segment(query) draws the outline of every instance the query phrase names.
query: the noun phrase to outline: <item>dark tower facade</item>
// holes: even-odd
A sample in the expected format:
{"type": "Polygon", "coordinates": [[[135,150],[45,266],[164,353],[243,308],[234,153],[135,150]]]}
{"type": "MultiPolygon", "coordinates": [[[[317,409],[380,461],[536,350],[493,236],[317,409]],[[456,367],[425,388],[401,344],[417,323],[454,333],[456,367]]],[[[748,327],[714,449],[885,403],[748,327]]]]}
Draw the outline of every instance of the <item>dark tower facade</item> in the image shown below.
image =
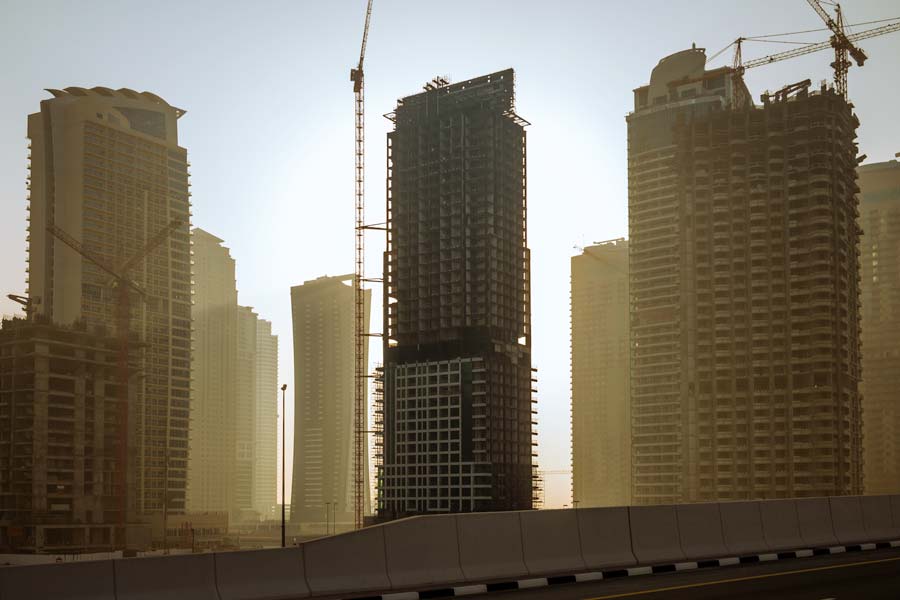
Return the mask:
{"type": "Polygon", "coordinates": [[[379,472],[378,517],[385,519],[427,513],[529,509],[532,505],[533,418],[530,319],[530,258],[526,234],[526,122],[514,113],[514,72],[510,69],[452,85],[439,78],[428,84],[424,92],[401,99],[390,117],[396,127],[387,136],[387,245],[384,268],[384,463],[379,472]]]}

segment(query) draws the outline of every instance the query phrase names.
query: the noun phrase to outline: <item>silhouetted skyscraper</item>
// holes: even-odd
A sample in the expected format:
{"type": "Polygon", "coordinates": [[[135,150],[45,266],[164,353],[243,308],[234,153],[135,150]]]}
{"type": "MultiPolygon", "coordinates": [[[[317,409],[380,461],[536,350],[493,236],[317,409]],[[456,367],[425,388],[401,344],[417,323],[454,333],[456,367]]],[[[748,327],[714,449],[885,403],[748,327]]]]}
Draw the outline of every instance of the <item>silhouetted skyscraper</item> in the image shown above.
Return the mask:
{"type": "Polygon", "coordinates": [[[573,499],[579,507],[628,505],[631,497],[631,418],[629,396],[629,342],[628,241],[619,239],[584,248],[583,253],[571,258],[571,350],[572,404],[572,483],[573,499]]]}
{"type": "Polygon", "coordinates": [[[526,509],[532,507],[532,397],[529,252],[526,235],[526,122],[515,114],[514,71],[510,69],[451,85],[438,77],[421,93],[400,99],[390,117],[396,126],[388,136],[388,247],[385,255],[384,422],[384,464],[380,479],[378,513],[383,518],[438,512],[526,509]]]}
{"type": "Polygon", "coordinates": [[[859,231],[856,218],[856,118],[847,102],[830,88],[811,93],[800,84],[792,94],[767,97],[763,106],[753,106],[744,83],[729,67],[705,71],[705,50],[694,48],[663,58],[652,72],[650,84],[636,89],[634,112],[628,116],[630,265],[634,503],[649,503],[852,494],[861,492],[860,352],[859,339],[859,231]]]}
{"type": "Polygon", "coordinates": [[[185,113],[151,93],[122,89],[69,87],[65,90],[48,90],[55,97],[41,102],[41,111],[28,117],[28,136],[31,141],[28,267],[28,295],[41,300],[37,313],[65,326],[83,319],[89,326],[104,325],[114,330],[116,294],[110,285],[109,275],[45,231],[50,224],[60,227],[82,244],[86,252],[115,267],[134,257],[156,233],[178,217],[184,222],[128,272],[145,295],[131,304],[131,331],[141,339],[139,368],[132,378],[133,396],[129,410],[129,521],[162,509],[165,496],[171,512],[182,512],[185,506],[190,408],[191,321],[188,168],[186,150],[178,145],[177,120],[185,113]]]}
{"type": "Polygon", "coordinates": [[[859,166],[860,208],[860,221],[864,233],[861,239],[863,376],[862,385],[863,401],[865,490],[867,494],[900,493],[900,395],[897,384],[900,373],[900,163],[893,161],[859,166]]]}
{"type": "MultiPolygon", "coordinates": [[[[354,302],[353,275],[332,277],[321,277],[291,288],[294,341],[295,416],[294,429],[294,453],[291,504],[291,521],[300,527],[301,533],[318,534],[327,532],[326,526],[335,532],[354,528],[353,450],[354,446],[354,302]]],[[[371,291],[366,290],[366,330],[371,300],[371,291]]],[[[371,509],[368,500],[363,512],[370,515],[371,509]]]]}

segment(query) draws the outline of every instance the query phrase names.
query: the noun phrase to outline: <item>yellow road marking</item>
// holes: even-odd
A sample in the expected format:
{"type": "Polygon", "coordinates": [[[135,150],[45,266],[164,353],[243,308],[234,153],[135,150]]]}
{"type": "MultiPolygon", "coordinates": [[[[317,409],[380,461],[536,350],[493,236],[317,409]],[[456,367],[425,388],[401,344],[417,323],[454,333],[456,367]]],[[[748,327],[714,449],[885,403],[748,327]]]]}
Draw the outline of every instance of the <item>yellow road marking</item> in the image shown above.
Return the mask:
{"type": "Polygon", "coordinates": [[[769,578],[828,570],[882,563],[900,561],[900,557],[890,558],[834,565],[766,574],[690,584],[679,585],[640,591],[622,593],[591,598],[585,600],[604,600],[652,594],[662,592],[702,587],[769,578]]]}

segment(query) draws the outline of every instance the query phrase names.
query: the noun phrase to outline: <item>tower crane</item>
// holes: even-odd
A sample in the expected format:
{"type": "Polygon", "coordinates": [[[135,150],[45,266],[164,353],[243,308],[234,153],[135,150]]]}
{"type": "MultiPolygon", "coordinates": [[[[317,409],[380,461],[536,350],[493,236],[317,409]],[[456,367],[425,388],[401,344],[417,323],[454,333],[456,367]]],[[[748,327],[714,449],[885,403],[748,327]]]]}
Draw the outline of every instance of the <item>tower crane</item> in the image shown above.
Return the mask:
{"type": "Polygon", "coordinates": [[[117,457],[118,467],[118,487],[121,493],[120,522],[123,526],[126,521],[127,499],[127,451],[128,431],[127,427],[129,408],[128,403],[130,338],[129,340],[131,292],[137,292],[142,298],[147,295],[129,276],[129,271],[167,239],[175,229],[185,222],[181,219],[174,219],[149,240],[143,247],[130,258],[117,267],[111,266],[104,260],[85,249],[81,243],[56,225],[47,225],[47,231],[84,258],[98,267],[112,277],[112,286],[116,292],[115,315],[117,346],[117,415],[119,424],[117,457]]]}
{"type": "Polygon", "coordinates": [[[835,60],[832,65],[835,75],[835,86],[837,91],[843,98],[847,99],[847,76],[848,70],[851,65],[848,54],[852,57],[858,66],[862,67],[867,57],[865,53],[853,44],[846,34],[844,28],[843,15],[840,4],[835,4],[835,20],[830,16],[824,8],[819,0],[806,0],[822,19],[833,34],[830,41],[835,53],[835,60]]]}
{"type": "Polygon", "coordinates": [[[365,330],[364,252],[365,222],[364,178],[364,60],[372,9],[373,0],[368,0],[358,65],[349,71],[355,97],[355,266],[354,289],[354,394],[353,487],[355,528],[362,528],[364,517],[365,483],[367,476],[365,468],[367,429],[367,416],[366,412],[368,380],[365,349],[368,343],[368,334],[365,330]]]}
{"type": "Polygon", "coordinates": [[[752,38],[739,37],[731,44],[735,46],[733,66],[735,77],[741,77],[746,69],[753,68],[831,48],[835,50],[836,60],[832,65],[835,71],[835,88],[845,99],[847,95],[847,70],[851,64],[846,54],[852,56],[858,65],[862,66],[867,58],[866,54],[854,44],[854,42],[879,36],[900,30],[900,22],[892,23],[848,35],[844,33],[843,18],[838,5],[837,21],[832,20],[816,0],[808,0],[826,20],[826,23],[834,34],[830,40],[801,46],[794,49],[743,62],[741,54],[742,42],[752,38]]]}

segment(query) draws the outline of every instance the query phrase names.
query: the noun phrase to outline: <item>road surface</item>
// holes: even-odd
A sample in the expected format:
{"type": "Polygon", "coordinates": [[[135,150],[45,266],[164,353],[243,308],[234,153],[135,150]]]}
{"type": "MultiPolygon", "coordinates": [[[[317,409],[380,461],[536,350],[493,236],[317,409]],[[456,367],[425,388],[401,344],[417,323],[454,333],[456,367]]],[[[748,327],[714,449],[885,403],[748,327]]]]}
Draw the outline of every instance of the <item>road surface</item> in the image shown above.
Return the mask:
{"type": "Polygon", "coordinates": [[[612,579],[603,581],[558,585],[547,587],[470,596],[471,599],[516,600],[610,600],[620,598],[633,598],[637,600],[877,600],[900,600],[900,549],[856,552],[827,556],[782,560],[764,563],[612,579]]]}

